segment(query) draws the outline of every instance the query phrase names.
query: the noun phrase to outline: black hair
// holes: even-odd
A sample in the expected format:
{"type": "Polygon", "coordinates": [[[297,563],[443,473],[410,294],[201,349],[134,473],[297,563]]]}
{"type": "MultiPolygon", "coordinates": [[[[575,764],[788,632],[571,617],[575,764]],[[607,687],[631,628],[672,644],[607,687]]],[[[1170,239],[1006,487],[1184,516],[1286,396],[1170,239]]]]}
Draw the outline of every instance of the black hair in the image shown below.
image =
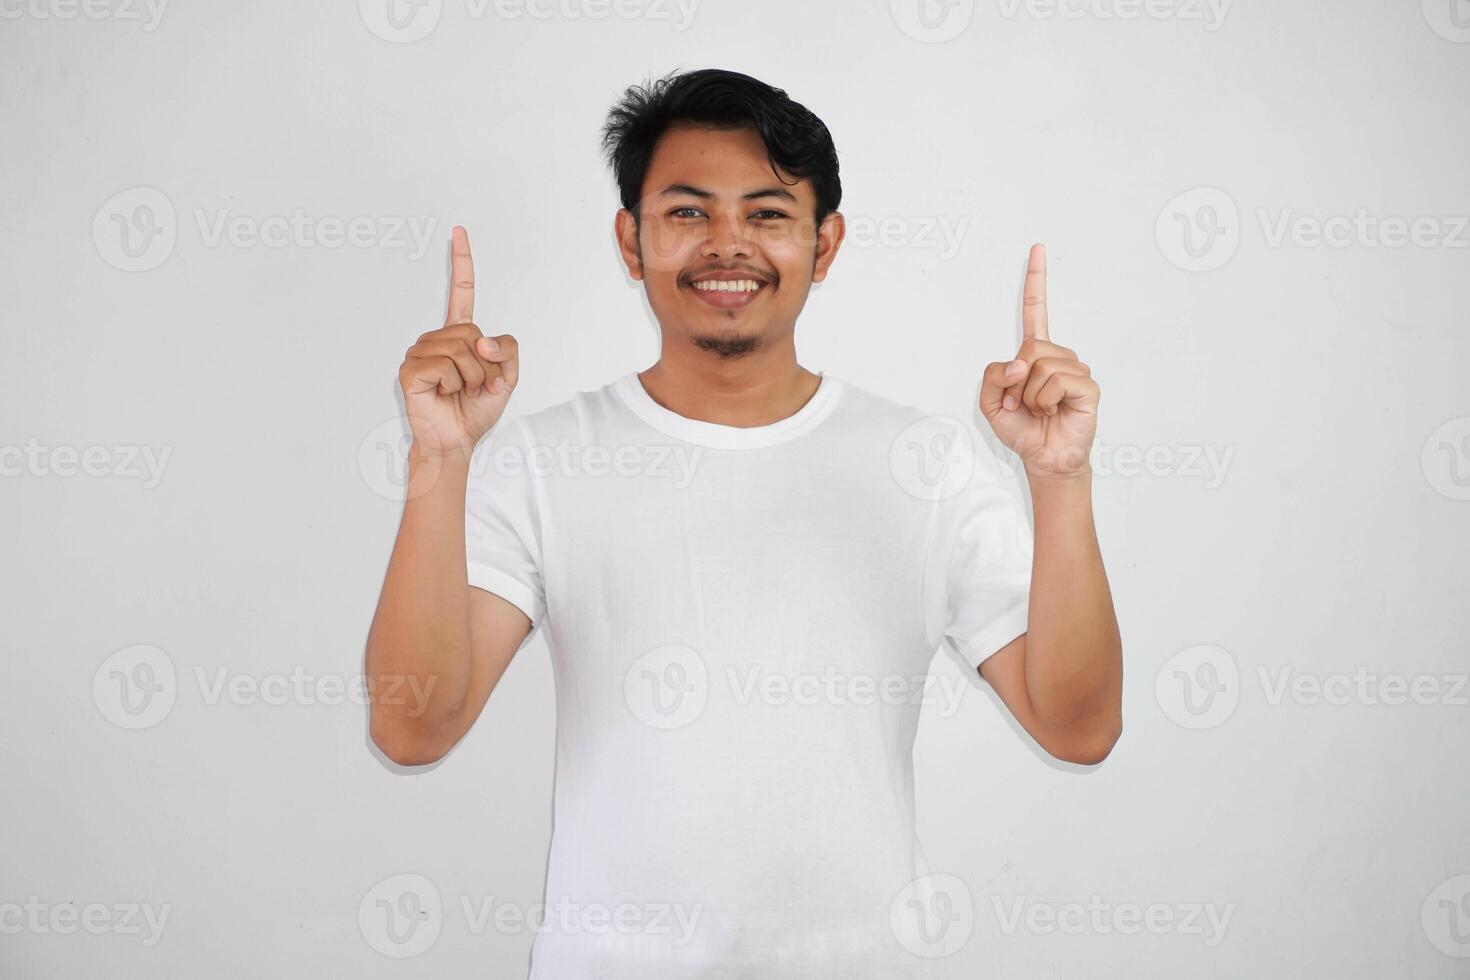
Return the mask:
{"type": "Polygon", "coordinates": [[[840,205],[841,189],[837,152],[827,127],[816,115],[778,89],[747,75],[717,68],[678,73],[627,88],[619,101],[610,110],[602,134],[602,149],[614,174],[622,204],[638,218],[637,205],[656,144],[672,124],[685,123],[728,129],[752,127],[760,134],[772,166],[798,179],[810,179],[815,197],[815,216],[818,225],[840,205]]]}

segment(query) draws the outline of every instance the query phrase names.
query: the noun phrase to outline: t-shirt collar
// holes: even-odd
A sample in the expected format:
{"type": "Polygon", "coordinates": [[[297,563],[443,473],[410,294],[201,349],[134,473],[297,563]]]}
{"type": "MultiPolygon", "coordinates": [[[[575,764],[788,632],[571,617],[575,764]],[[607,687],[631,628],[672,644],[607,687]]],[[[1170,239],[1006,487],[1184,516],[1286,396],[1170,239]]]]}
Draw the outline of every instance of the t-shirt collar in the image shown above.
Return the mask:
{"type": "Polygon", "coordinates": [[[663,433],[691,444],[720,449],[751,449],[767,447],[790,440],[807,431],[827,416],[835,405],[842,388],[840,379],[817,371],[821,380],[817,390],[809,400],[791,416],[766,425],[751,427],[737,427],[688,418],[659,405],[648,393],[635,371],[616,380],[614,387],[624,404],[643,421],[663,433]]]}

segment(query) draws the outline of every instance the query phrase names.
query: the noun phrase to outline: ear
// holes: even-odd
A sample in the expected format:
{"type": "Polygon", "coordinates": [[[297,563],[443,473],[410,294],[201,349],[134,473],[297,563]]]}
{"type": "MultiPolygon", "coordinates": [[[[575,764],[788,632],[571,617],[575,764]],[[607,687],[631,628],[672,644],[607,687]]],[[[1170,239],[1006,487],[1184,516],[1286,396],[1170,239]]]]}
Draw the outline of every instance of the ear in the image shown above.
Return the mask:
{"type": "Polygon", "coordinates": [[[621,255],[632,279],[640,282],[643,278],[643,267],[637,227],[632,212],[623,207],[616,213],[614,231],[621,255]]]}
{"type": "Polygon", "coordinates": [[[816,251],[811,282],[816,283],[824,280],[845,236],[845,218],[840,212],[834,211],[826,216],[817,233],[816,251]]]}

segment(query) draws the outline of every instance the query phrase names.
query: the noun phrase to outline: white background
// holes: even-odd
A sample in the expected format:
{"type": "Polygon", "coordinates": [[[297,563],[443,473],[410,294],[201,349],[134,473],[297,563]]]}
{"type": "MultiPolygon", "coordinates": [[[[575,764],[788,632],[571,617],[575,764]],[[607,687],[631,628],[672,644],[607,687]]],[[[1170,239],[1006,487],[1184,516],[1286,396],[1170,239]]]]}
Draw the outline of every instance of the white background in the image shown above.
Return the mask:
{"type": "Polygon", "coordinates": [[[1047,762],[987,697],[972,693],[954,713],[928,712],[917,752],[922,836],[931,866],[962,881],[976,909],[963,948],[943,964],[953,977],[1447,977],[1470,967],[1470,813],[1464,560],[1470,540],[1470,341],[1469,180],[1470,5],[1461,0],[1240,3],[1212,10],[1201,2],[930,0],[926,28],[909,0],[811,3],[713,0],[604,6],[429,0],[392,29],[386,3],[137,5],[0,0],[0,333],[5,654],[0,683],[0,976],[30,978],[235,976],[522,977],[532,934],[476,925],[463,906],[539,901],[549,829],[554,717],[549,661],[540,637],[522,650],[466,741],[428,772],[398,771],[370,747],[362,705],[287,692],[282,704],[215,687],[295,676],[327,684],[354,679],[399,512],[384,446],[398,438],[395,368],[415,336],[442,323],[450,226],[467,225],[477,254],[479,323],[520,337],[525,367],[511,413],[535,411],[656,359],[656,323],[617,259],[610,231],[617,200],[597,144],[605,111],[625,85],[677,68],[732,67],[781,86],[830,125],[840,153],[851,240],[799,321],[801,362],[934,413],[969,417],[982,367],[1017,347],[1020,274],[1029,242],[1050,245],[1052,336],[1091,364],[1103,390],[1096,514],[1126,647],[1126,732],[1111,758],[1093,772],[1047,762]],[[370,941],[376,902],[401,873],[425,878],[443,903],[421,955],[393,959],[370,941]],[[299,211],[314,231],[275,247],[247,235],[299,211]],[[155,667],[148,713],[122,711],[117,678],[146,681],[155,667]],[[1131,906],[1174,924],[1125,935],[1112,915],[1131,906]],[[366,218],[367,242],[335,246],[330,222],[366,218]],[[169,914],[160,937],[122,906],[169,914]],[[94,915],[99,935],[68,926],[66,906],[94,915]],[[1421,702],[1382,703],[1423,674],[1421,702]],[[421,249],[393,227],[403,219],[431,233],[421,249]],[[1336,705],[1290,684],[1323,680],[1336,705]]]}

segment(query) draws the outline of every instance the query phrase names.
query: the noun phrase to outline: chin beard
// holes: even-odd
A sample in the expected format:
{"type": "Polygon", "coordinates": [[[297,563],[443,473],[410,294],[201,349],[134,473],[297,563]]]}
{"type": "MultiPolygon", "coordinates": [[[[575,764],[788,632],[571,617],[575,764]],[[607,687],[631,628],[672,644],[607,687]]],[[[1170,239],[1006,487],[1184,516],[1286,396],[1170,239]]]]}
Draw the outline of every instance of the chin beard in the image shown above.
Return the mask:
{"type": "Polygon", "coordinates": [[[713,353],[723,359],[736,359],[752,353],[759,347],[759,339],[754,336],[740,336],[697,336],[691,339],[695,346],[702,350],[713,353]]]}

